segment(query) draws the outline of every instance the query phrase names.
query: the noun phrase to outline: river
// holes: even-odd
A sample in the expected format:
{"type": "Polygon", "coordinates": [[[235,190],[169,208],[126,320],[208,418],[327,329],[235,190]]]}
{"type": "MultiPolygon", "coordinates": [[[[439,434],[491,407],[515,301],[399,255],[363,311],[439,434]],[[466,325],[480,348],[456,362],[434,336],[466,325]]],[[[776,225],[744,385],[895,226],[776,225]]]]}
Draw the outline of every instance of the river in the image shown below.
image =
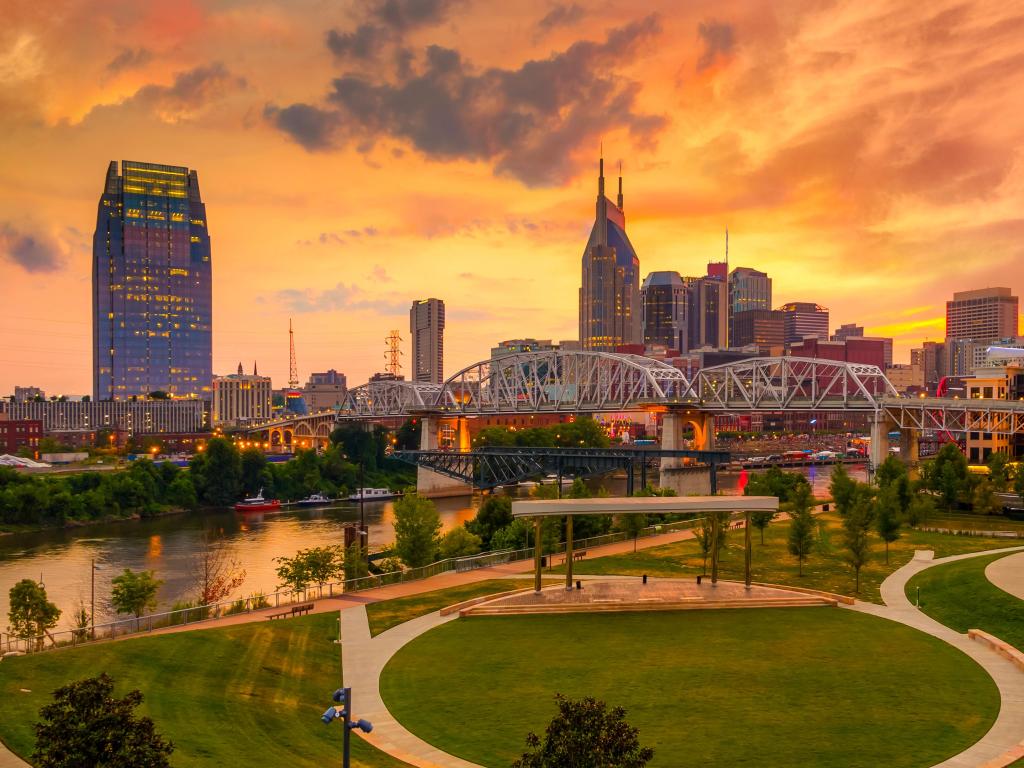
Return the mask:
{"type": "MultiPolygon", "coordinates": [[[[188,599],[192,584],[193,555],[205,535],[211,534],[224,542],[246,573],[246,579],[233,597],[277,590],[274,557],[293,555],[298,549],[342,543],[342,526],[359,520],[359,505],[346,503],[335,506],[267,514],[224,511],[188,514],[0,536],[0,627],[7,628],[8,590],[21,578],[43,579],[50,599],[63,611],[59,629],[70,628],[71,616],[81,601],[88,607],[90,600],[90,564],[95,561],[96,623],[115,618],[106,601],[113,579],[126,568],[152,570],[164,582],[158,595],[161,610],[166,610],[176,601],[188,599]]],[[[394,542],[392,501],[365,503],[371,551],[394,542]]],[[[474,517],[480,495],[436,500],[444,531],[474,517]]],[[[799,470],[809,477],[817,495],[825,495],[832,467],[810,467],[799,470]]],[[[738,474],[721,473],[719,484],[723,493],[737,493],[738,474]]],[[[623,494],[624,480],[611,479],[604,482],[612,493],[623,494]]],[[[864,479],[864,465],[848,466],[852,477],[864,479]]]]}

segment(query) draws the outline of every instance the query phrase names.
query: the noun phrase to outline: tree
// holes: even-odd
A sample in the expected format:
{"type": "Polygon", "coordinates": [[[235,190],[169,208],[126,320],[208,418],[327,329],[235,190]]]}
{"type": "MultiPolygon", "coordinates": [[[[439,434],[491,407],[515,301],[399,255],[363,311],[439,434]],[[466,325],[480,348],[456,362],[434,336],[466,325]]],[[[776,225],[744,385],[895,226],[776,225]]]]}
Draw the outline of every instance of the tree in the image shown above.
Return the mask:
{"type": "Polygon", "coordinates": [[[230,506],[237,501],[241,492],[241,461],[238,451],[230,441],[224,438],[214,438],[208,441],[204,454],[205,458],[203,470],[204,485],[203,490],[203,502],[215,506],[230,506]]]}
{"type": "Polygon", "coordinates": [[[394,503],[395,553],[410,568],[422,567],[434,561],[438,548],[438,538],[441,527],[441,522],[433,501],[421,497],[415,493],[408,493],[394,503]]]}
{"type": "Polygon", "coordinates": [[[885,563],[889,564],[889,544],[900,538],[901,520],[897,485],[895,483],[881,489],[875,504],[874,523],[875,529],[879,536],[885,543],[885,563]]]}
{"type": "Polygon", "coordinates": [[[204,606],[220,602],[229,596],[244,583],[246,572],[228,547],[218,543],[207,533],[203,537],[198,549],[191,556],[189,567],[193,593],[199,606],[204,606]]]}
{"type": "Polygon", "coordinates": [[[41,648],[44,634],[56,625],[61,615],[61,610],[48,600],[47,594],[43,585],[31,579],[23,579],[15,584],[9,591],[9,632],[23,639],[37,639],[37,645],[41,648]]]}
{"type": "Polygon", "coordinates": [[[855,572],[855,592],[859,594],[859,574],[862,567],[868,560],[870,553],[870,544],[868,536],[868,530],[871,524],[871,501],[869,496],[861,496],[854,501],[843,520],[844,537],[843,543],[846,550],[845,558],[855,572]]]}
{"type": "Polygon", "coordinates": [[[841,463],[834,466],[831,476],[830,485],[830,492],[837,511],[841,516],[845,516],[851,504],[852,495],[855,493],[856,483],[849,475],[842,463],[841,463]]]}
{"type": "Polygon", "coordinates": [[[802,566],[804,561],[814,548],[814,523],[811,511],[811,502],[812,498],[809,485],[805,484],[798,487],[794,494],[792,501],[793,507],[788,537],[788,552],[798,558],[798,572],[802,577],[802,566]]]}
{"type": "Polygon", "coordinates": [[[340,546],[335,545],[299,550],[293,558],[279,557],[273,559],[279,564],[276,573],[283,586],[289,586],[296,591],[304,590],[311,584],[323,585],[343,572],[343,552],[340,546]]]}
{"type": "Polygon", "coordinates": [[[39,768],[169,768],[168,759],[174,749],[173,744],[159,736],[150,717],[136,717],[134,710],[144,701],[141,692],[135,689],[120,699],[113,697],[114,681],[104,673],[97,677],[74,682],[54,692],[54,702],[40,709],[41,722],[35,723],[36,745],[32,757],[33,764],[39,768]]]}
{"type": "Polygon", "coordinates": [[[131,613],[138,619],[147,608],[152,609],[157,605],[156,595],[163,581],[155,578],[153,571],[146,571],[134,572],[126,567],[122,574],[112,579],[112,590],[110,600],[114,608],[120,613],[131,613]]]}
{"type": "Polygon", "coordinates": [[[251,447],[242,451],[240,455],[240,467],[241,489],[246,494],[256,494],[263,485],[263,471],[268,463],[262,451],[257,448],[251,447]]]}
{"type": "Polygon", "coordinates": [[[773,511],[757,511],[751,513],[751,524],[760,531],[760,543],[764,546],[764,532],[767,527],[777,516],[777,512],[773,511]]]}
{"type": "Polygon", "coordinates": [[[195,487],[189,477],[182,473],[175,477],[168,487],[166,493],[167,502],[173,506],[191,510],[196,508],[198,504],[198,499],[195,487]]]}
{"type": "Polygon", "coordinates": [[[1002,510],[1002,505],[995,494],[995,489],[989,479],[985,478],[980,481],[975,488],[972,497],[972,504],[974,513],[981,515],[990,515],[999,514],[1002,510]]]}
{"type": "Polygon", "coordinates": [[[616,527],[625,533],[634,540],[634,552],[637,552],[637,542],[639,535],[647,525],[647,519],[645,514],[623,514],[618,516],[616,527]]]}
{"type": "Polygon", "coordinates": [[[939,505],[946,511],[953,510],[970,488],[971,484],[966,459],[956,443],[949,442],[942,446],[934,459],[924,465],[923,478],[925,486],[938,494],[939,505]]]}
{"type": "Polygon", "coordinates": [[[728,513],[710,512],[703,517],[695,530],[694,535],[702,554],[703,560],[703,575],[707,575],[707,560],[711,554],[714,542],[713,529],[713,522],[714,516],[718,516],[718,551],[724,548],[727,535],[729,518],[728,513]]]}
{"type": "Polygon", "coordinates": [[[366,549],[362,546],[362,542],[357,538],[344,552],[343,569],[344,573],[344,577],[346,581],[365,577],[369,574],[368,561],[366,549]]]}
{"type": "Polygon", "coordinates": [[[513,519],[511,511],[511,498],[503,494],[491,494],[484,499],[475,516],[472,520],[466,521],[465,528],[471,533],[479,537],[482,545],[486,549],[490,548],[491,540],[495,532],[511,524],[513,519]]]}
{"type": "Polygon", "coordinates": [[[1009,461],[1005,452],[997,451],[990,454],[987,463],[989,470],[989,479],[997,492],[1005,492],[1009,486],[1009,461]]]}
{"type": "Polygon", "coordinates": [[[1013,486],[1014,493],[1016,493],[1021,500],[1021,504],[1024,505],[1024,467],[1018,466],[1014,477],[1013,486]]]}
{"type": "Polygon", "coordinates": [[[882,463],[876,473],[876,480],[880,489],[893,488],[897,510],[901,515],[906,513],[912,497],[908,472],[905,463],[895,456],[890,455],[882,463]]]}
{"type": "Polygon", "coordinates": [[[496,531],[490,541],[492,551],[507,550],[519,550],[527,547],[530,535],[530,525],[524,518],[516,518],[508,525],[496,531]]]}
{"type": "Polygon", "coordinates": [[[610,710],[605,702],[588,697],[575,701],[558,694],[555,698],[559,710],[548,726],[543,739],[531,732],[526,737],[528,751],[513,763],[513,768],[644,768],[654,756],[654,749],[640,746],[638,729],[627,724],[623,707],[615,707],[610,710]]]}
{"type": "Polygon", "coordinates": [[[439,552],[441,559],[445,559],[469,556],[479,553],[481,548],[481,538],[462,527],[457,527],[450,530],[440,539],[439,552]]]}
{"type": "Polygon", "coordinates": [[[936,505],[934,497],[927,493],[919,492],[913,498],[908,508],[906,518],[909,525],[914,526],[918,525],[929,520],[936,510],[936,505]]]}

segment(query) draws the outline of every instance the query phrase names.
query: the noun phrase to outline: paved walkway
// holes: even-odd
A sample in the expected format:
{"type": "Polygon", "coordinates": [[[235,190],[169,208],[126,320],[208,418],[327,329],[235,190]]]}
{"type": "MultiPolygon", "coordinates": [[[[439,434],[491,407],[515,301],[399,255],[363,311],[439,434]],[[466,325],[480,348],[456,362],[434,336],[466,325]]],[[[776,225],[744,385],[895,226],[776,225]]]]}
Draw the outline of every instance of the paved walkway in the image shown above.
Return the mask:
{"type": "Polygon", "coordinates": [[[1024,552],[995,560],[986,567],[985,575],[992,584],[1014,596],[1024,600],[1024,552]]]}
{"type": "Polygon", "coordinates": [[[969,558],[983,556],[1005,549],[951,556],[939,559],[931,559],[931,553],[920,553],[909,563],[896,571],[882,582],[881,593],[885,606],[859,602],[845,608],[893,620],[927,633],[948,643],[975,660],[995,681],[1001,697],[1001,707],[996,721],[983,738],[963,752],[948,759],[932,768],[977,768],[1009,751],[1024,741],[1024,674],[1010,662],[987,647],[939,623],[916,608],[905,595],[905,586],[914,575],[930,567],[969,558]]]}

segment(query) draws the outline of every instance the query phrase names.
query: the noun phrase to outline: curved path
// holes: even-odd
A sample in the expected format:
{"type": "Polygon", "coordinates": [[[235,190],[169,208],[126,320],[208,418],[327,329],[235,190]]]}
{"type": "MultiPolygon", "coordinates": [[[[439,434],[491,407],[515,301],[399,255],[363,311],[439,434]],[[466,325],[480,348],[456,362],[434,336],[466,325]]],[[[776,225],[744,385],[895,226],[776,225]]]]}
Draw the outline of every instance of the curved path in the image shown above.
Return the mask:
{"type": "Polygon", "coordinates": [[[896,621],[936,637],[957,648],[977,662],[994,680],[1000,693],[1001,705],[996,721],[982,739],[964,751],[939,764],[933,768],[977,768],[1009,765],[999,759],[1024,742],[1024,673],[1006,659],[984,645],[976,642],[929,617],[913,605],[905,593],[906,584],[916,574],[930,567],[965,559],[993,554],[1004,550],[991,550],[933,559],[931,552],[919,552],[913,560],[890,575],[881,585],[881,594],[885,606],[859,602],[852,606],[841,606],[849,610],[855,610],[896,621]]]}
{"type": "Polygon", "coordinates": [[[986,567],[985,576],[993,585],[1018,598],[1024,600],[1024,551],[1017,554],[995,560],[986,567]]]}
{"type": "MultiPolygon", "coordinates": [[[[994,550],[947,557],[937,560],[931,558],[932,552],[924,553],[890,575],[880,586],[885,606],[860,602],[842,608],[866,613],[907,625],[947,642],[975,660],[995,681],[1000,694],[1001,706],[996,721],[981,740],[932,768],[993,768],[1010,764],[999,759],[1024,742],[1024,674],[1011,663],[988,648],[930,618],[914,606],[905,595],[905,584],[917,573],[927,568],[966,558],[982,556],[1005,550],[994,550]]],[[[371,638],[365,606],[341,612],[341,629],[343,645],[343,679],[357,691],[358,701],[354,708],[358,714],[374,723],[374,731],[362,737],[379,749],[418,768],[481,768],[443,751],[409,732],[388,710],[381,697],[380,680],[385,664],[405,645],[416,637],[457,618],[458,613],[443,617],[437,612],[404,623],[371,638]]]]}

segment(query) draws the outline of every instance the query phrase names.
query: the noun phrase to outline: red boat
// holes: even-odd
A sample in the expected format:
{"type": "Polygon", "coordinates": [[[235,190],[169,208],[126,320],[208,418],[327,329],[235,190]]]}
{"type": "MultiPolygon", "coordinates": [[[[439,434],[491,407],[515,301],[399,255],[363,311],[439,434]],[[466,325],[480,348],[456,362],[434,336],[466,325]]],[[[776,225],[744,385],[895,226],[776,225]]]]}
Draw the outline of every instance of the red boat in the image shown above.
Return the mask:
{"type": "Polygon", "coordinates": [[[246,498],[234,505],[235,511],[266,511],[280,509],[280,501],[276,499],[264,499],[261,488],[258,494],[253,497],[246,498]]]}

